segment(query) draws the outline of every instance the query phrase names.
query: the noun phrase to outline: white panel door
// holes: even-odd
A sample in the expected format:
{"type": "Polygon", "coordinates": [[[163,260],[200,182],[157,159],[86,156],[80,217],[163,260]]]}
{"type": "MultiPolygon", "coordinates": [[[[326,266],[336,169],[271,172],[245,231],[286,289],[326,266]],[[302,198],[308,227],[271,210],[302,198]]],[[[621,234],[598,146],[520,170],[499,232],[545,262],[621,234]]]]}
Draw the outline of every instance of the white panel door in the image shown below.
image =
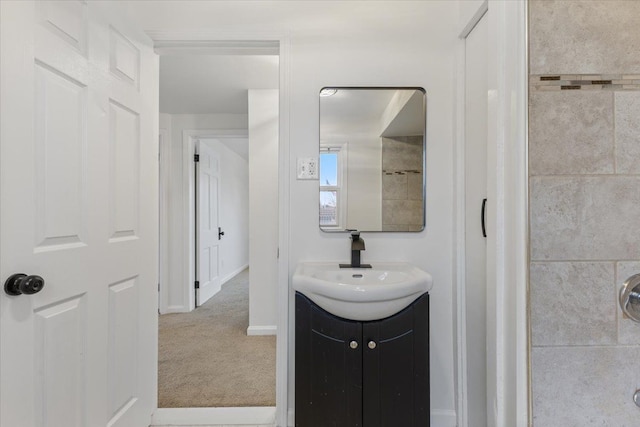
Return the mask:
{"type": "Polygon", "coordinates": [[[4,427],[125,427],[147,426],[156,404],[157,316],[157,113],[158,61],[143,33],[127,27],[97,2],[69,0],[56,2],[0,1],[0,105],[2,113],[0,131],[0,254],[0,277],[3,282],[15,273],[41,276],[46,283],[39,293],[15,295],[0,292],[0,424],[4,427]]]}
{"type": "Polygon", "coordinates": [[[487,425],[487,314],[487,283],[486,279],[487,247],[487,239],[483,236],[482,213],[487,194],[488,76],[488,50],[487,14],[484,16],[468,36],[465,43],[465,209],[465,257],[466,343],[467,365],[466,369],[469,427],[482,427],[487,425]]]}
{"type": "Polygon", "coordinates": [[[213,149],[203,142],[198,142],[197,147],[199,160],[196,164],[197,183],[196,188],[198,196],[196,200],[196,244],[197,248],[196,267],[196,279],[198,283],[196,290],[196,307],[203,304],[220,290],[219,263],[219,241],[221,237],[219,230],[219,158],[213,149]]]}

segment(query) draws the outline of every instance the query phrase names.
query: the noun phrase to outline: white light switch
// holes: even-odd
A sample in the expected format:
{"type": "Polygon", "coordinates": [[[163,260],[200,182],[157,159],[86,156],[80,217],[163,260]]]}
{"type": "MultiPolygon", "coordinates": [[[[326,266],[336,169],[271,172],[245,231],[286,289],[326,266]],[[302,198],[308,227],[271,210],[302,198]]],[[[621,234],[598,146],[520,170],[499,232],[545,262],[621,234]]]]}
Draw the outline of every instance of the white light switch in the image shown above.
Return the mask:
{"type": "Polygon", "coordinates": [[[318,179],[318,159],[313,157],[309,158],[297,158],[297,179],[302,180],[314,180],[318,179]]]}

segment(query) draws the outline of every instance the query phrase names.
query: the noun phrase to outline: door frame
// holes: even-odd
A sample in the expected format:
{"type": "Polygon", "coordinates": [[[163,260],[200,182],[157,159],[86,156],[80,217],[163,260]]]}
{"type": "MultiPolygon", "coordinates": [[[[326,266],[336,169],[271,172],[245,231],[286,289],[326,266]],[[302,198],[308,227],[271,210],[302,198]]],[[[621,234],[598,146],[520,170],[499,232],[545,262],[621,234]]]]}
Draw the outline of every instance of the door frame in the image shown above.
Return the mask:
{"type": "Polygon", "coordinates": [[[528,210],[527,127],[528,77],[527,0],[513,1],[485,0],[462,30],[457,44],[456,127],[454,160],[455,172],[455,201],[456,205],[454,271],[455,278],[454,295],[456,318],[456,396],[459,426],[468,427],[466,370],[465,261],[464,243],[465,205],[464,107],[465,97],[465,38],[488,11],[489,84],[488,103],[488,170],[487,313],[487,375],[488,425],[499,427],[525,427],[531,424],[530,397],[528,284],[528,210]]]}
{"type": "MultiPolygon", "coordinates": [[[[456,120],[458,124],[457,129],[456,160],[456,225],[457,229],[456,238],[456,245],[457,249],[455,262],[457,267],[455,297],[457,309],[457,368],[458,426],[463,427],[469,427],[469,418],[468,401],[469,397],[467,371],[468,362],[467,335],[467,304],[466,277],[467,273],[466,206],[466,177],[467,144],[466,129],[466,69],[467,47],[466,40],[480,22],[488,12],[488,1],[484,1],[476,11],[459,36],[459,44],[457,52],[458,73],[457,77],[458,87],[457,100],[458,106],[456,120]]],[[[485,263],[485,279],[488,271],[485,263]]],[[[489,142],[487,141],[487,152],[489,142]]],[[[487,253],[489,249],[487,244],[487,253]]]]}
{"type": "MultiPolygon", "coordinates": [[[[290,185],[289,181],[290,137],[289,123],[290,113],[290,40],[288,34],[263,32],[222,32],[214,30],[188,29],[176,30],[150,30],[145,32],[153,40],[156,53],[163,54],[174,52],[193,53],[197,52],[254,53],[270,53],[279,55],[279,107],[278,188],[279,192],[278,205],[279,210],[278,233],[279,256],[278,261],[278,312],[276,342],[276,402],[274,423],[278,426],[288,426],[288,364],[289,332],[289,225],[290,185]]],[[[179,421],[189,424],[188,418],[204,416],[208,423],[216,423],[217,419],[209,418],[216,415],[216,411],[209,408],[187,408],[185,409],[159,409],[154,414],[154,422],[164,421],[171,415],[166,411],[173,411],[179,418],[171,420],[173,425],[179,421]]],[[[252,411],[234,411],[226,407],[225,418],[223,424],[256,424],[246,418],[252,416],[252,411]]],[[[184,143],[185,135],[183,131],[183,153],[193,141],[187,132],[188,144],[184,143]]],[[[197,130],[197,135],[204,135],[203,130],[197,130]]],[[[220,135],[222,131],[218,130],[216,134],[220,135]]],[[[189,164],[193,169],[193,161],[189,164]]],[[[186,195],[192,194],[190,190],[186,195]]]]}
{"type": "Polygon", "coordinates": [[[169,184],[168,180],[169,172],[169,152],[170,148],[169,143],[171,136],[170,130],[161,126],[159,129],[159,241],[159,270],[158,285],[159,313],[166,313],[168,309],[168,285],[170,282],[168,263],[169,257],[169,241],[168,237],[170,228],[169,221],[169,184]]]}
{"type": "Polygon", "coordinates": [[[196,198],[197,184],[195,180],[195,165],[194,158],[196,142],[200,139],[215,138],[232,139],[248,138],[248,129],[221,129],[217,130],[211,129],[195,129],[193,130],[183,130],[182,135],[183,159],[183,214],[186,220],[183,224],[183,259],[186,267],[183,272],[183,279],[186,284],[183,289],[184,301],[189,301],[188,311],[195,309],[195,290],[193,285],[196,275],[196,255],[195,251],[197,226],[196,217],[196,198]]]}

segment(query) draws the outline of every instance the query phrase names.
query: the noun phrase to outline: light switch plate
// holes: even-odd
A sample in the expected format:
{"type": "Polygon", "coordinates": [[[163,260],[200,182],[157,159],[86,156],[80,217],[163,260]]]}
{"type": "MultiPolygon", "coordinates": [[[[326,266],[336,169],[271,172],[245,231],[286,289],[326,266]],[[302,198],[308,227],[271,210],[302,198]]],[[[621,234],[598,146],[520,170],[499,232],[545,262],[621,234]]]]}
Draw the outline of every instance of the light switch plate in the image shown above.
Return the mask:
{"type": "Polygon", "coordinates": [[[318,180],[318,158],[311,157],[307,158],[297,158],[297,180],[318,180]]]}

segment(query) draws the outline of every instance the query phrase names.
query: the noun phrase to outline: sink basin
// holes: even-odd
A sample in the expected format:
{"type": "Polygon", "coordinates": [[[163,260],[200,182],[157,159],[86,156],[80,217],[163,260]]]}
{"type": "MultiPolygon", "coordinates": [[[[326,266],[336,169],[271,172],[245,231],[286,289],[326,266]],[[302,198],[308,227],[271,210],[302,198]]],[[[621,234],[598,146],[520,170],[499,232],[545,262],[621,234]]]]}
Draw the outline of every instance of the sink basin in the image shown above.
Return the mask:
{"type": "Polygon", "coordinates": [[[338,263],[317,263],[309,262],[299,264],[292,278],[293,288],[303,294],[329,313],[346,319],[364,321],[376,320],[388,317],[400,311],[408,306],[421,295],[430,290],[432,286],[432,278],[428,273],[408,263],[373,263],[372,269],[348,268],[339,268],[338,263]]]}

